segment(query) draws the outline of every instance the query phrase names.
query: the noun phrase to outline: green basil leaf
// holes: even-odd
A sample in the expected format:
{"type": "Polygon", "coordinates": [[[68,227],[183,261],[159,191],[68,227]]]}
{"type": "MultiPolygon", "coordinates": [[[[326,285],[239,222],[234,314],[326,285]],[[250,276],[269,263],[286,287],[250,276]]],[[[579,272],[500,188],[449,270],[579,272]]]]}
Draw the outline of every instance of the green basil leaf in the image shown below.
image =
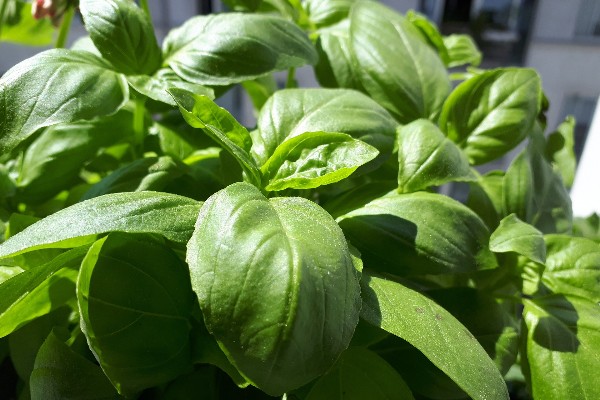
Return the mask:
{"type": "Polygon", "coordinates": [[[530,375],[530,383],[533,398],[540,399],[594,399],[600,397],[600,387],[597,383],[597,372],[600,367],[600,357],[597,350],[600,346],[600,308],[596,302],[576,297],[565,297],[558,294],[532,300],[525,300],[523,314],[527,329],[526,352],[530,375]]]}
{"type": "Polygon", "coordinates": [[[207,97],[202,95],[197,95],[181,89],[172,88],[168,90],[179,106],[180,111],[187,122],[193,127],[198,128],[202,128],[206,134],[219,144],[237,160],[251,182],[258,186],[260,186],[262,180],[260,171],[254,161],[250,156],[249,151],[252,145],[252,140],[246,128],[241,125],[228,111],[220,107],[207,97]]]}
{"type": "Polygon", "coordinates": [[[266,102],[278,89],[277,82],[272,74],[270,74],[251,80],[242,82],[243,87],[250,98],[254,108],[255,114],[258,114],[266,102]]]}
{"type": "Polygon", "coordinates": [[[79,6],[85,26],[95,46],[107,60],[121,72],[128,74],[152,74],[158,69],[161,63],[161,51],[157,43],[151,21],[148,16],[134,2],[127,0],[80,0],[79,6]]]}
{"type": "Polygon", "coordinates": [[[165,193],[151,192],[134,192],[130,193],[118,193],[101,196],[68,207],[37,222],[0,245],[0,258],[3,258],[42,248],[66,248],[75,247],[92,242],[96,235],[115,231],[137,233],[155,233],[177,243],[186,243],[191,235],[198,211],[202,203],[185,197],[165,193]]]}
{"type": "Polygon", "coordinates": [[[391,112],[400,123],[407,123],[419,118],[436,118],[446,97],[450,91],[450,82],[445,68],[440,58],[428,45],[421,40],[419,33],[408,20],[393,10],[375,2],[358,2],[353,6],[350,16],[350,36],[353,58],[356,64],[356,72],[362,86],[371,97],[391,112]]]}
{"type": "Polygon", "coordinates": [[[436,25],[425,16],[410,9],[406,14],[406,17],[411,24],[416,28],[423,38],[425,42],[435,50],[445,65],[448,66],[450,59],[444,40],[436,25]]]}
{"type": "Polygon", "coordinates": [[[111,70],[106,62],[90,53],[61,49],[54,49],[41,53],[18,64],[7,72],[0,80],[0,152],[7,152],[41,128],[60,123],[86,120],[115,113],[125,104],[129,96],[127,84],[123,76],[111,70]]]}
{"type": "Polygon", "coordinates": [[[81,200],[86,200],[106,194],[113,193],[141,191],[161,191],[172,181],[176,178],[186,173],[187,166],[180,162],[178,162],[167,156],[161,157],[154,157],[139,159],[116,170],[94,185],[82,196],[81,200]]]}
{"type": "Polygon", "coordinates": [[[431,186],[436,186],[455,181],[464,181],[475,180],[476,177],[470,168],[467,158],[455,144],[445,137],[436,125],[429,121],[421,119],[399,128],[397,137],[399,166],[398,179],[398,192],[403,193],[408,193],[426,189],[431,186]]]}
{"type": "Polygon", "coordinates": [[[6,3],[5,19],[0,21],[0,42],[9,42],[23,45],[38,46],[46,46],[51,44],[53,39],[54,29],[50,20],[46,19],[37,20],[33,18],[31,9],[32,5],[30,3],[13,0],[2,0],[0,3],[6,3]]]}
{"type": "Polygon", "coordinates": [[[507,170],[503,180],[502,199],[503,197],[503,212],[509,214],[513,213],[521,220],[527,222],[531,222],[534,214],[534,178],[528,153],[524,151],[519,154],[512,162],[507,170]]]}
{"type": "Polygon", "coordinates": [[[377,277],[365,269],[361,281],[363,304],[361,318],[405,340],[422,352],[431,362],[444,372],[473,399],[508,399],[508,392],[502,376],[494,363],[471,333],[445,309],[421,294],[393,281],[377,277]]]}
{"type": "Polygon", "coordinates": [[[278,146],[273,154],[262,167],[263,178],[266,183],[265,189],[269,191],[277,191],[289,188],[300,189],[309,189],[337,182],[349,176],[360,166],[374,159],[379,154],[378,150],[371,146],[346,134],[340,133],[318,132],[308,132],[288,139],[278,146]]]}
{"type": "Polygon", "coordinates": [[[0,284],[0,337],[4,337],[36,318],[46,314],[63,305],[74,297],[77,269],[87,250],[87,247],[80,247],[62,254],[41,266],[24,271],[0,284]]]}
{"type": "Polygon", "coordinates": [[[350,21],[346,19],[339,23],[330,27],[319,30],[319,34],[316,45],[319,56],[319,61],[314,68],[316,76],[321,86],[334,88],[338,87],[358,89],[364,92],[359,80],[357,68],[354,63],[350,38],[350,21]]]}
{"type": "Polygon", "coordinates": [[[578,236],[586,238],[595,241],[596,243],[600,243],[600,217],[595,212],[588,217],[584,218],[580,217],[574,219],[573,224],[573,236],[578,236]]]}
{"type": "Polygon", "coordinates": [[[228,85],[256,78],[274,71],[316,63],[317,55],[314,47],[304,32],[294,23],[274,16],[251,14],[226,13],[217,15],[193,17],[180,27],[173,30],[168,34],[163,44],[164,60],[163,65],[168,65],[180,76],[188,81],[204,85],[228,85]]]}
{"type": "Polygon", "coordinates": [[[478,270],[496,267],[495,258],[488,248],[489,231],[476,214],[460,203],[446,196],[424,192],[406,194],[390,193],[336,219],[348,240],[358,248],[367,267],[374,268],[399,275],[413,275],[472,272],[478,270]]]}
{"type": "Polygon", "coordinates": [[[188,244],[187,260],[190,267],[192,285],[197,294],[208,330],[213,334],[230,360],[249,381],[270,395],[278,395],[307,383],[328,370],[349,343],[357,323],[360,304],[360,293],[355,268],[343,234],[331,216],[313,202],[302,198],[265,198],[257,188],[245,183],[236,183],[210,197],[201,210],[193,237],[188,244]]]}
{"type": "Polygon", "coordinates": [[[480,164],[496,159],[518,145],[531,131],[539,111],[541,99],[541,85],[539,75],[533,69],[517,68],[504,68],[484,72],[474,76],[459,85],[445,101],[439,121],[440,126],[447,134],[449,138],[463,148],[472,164],[480,164]]]}
{"type": "Polygon", "coordinates": [[[81,326],[91,348],[109,379],[122,395],[129,396],[149,387],[168,382],[191,367],[191,355],[189,339],[193,294],[190,283],[188,268],[170,248],[145,237],[134,237],[119,233],[113,233],[92,245],[82,264],[77,283],[77,297],[81,319],[81,326]]]}
{"type": "Polygon", "coordinates": [[[101,147],[106,147],[120,141],[124,141],[133,135],[132,126],[133,118],[130,112],[120,112],[115,116],[100,119],[95,121],[56,125],[45,130],[25,151],[21,167],[18,184],[19,191],[18,195],[19,200],[32,204],[38,204],[48,200],[56,195],[61,191],[69,188],[79,182],[79,175],[84,165],[96,156],[101,147]]]}
{"type": "Polygon", "coordinates": [[[171,87],[186,90],[193,93],[207,96],[211,99],[215,98],[214,91],[208,87],[184,81],[171,70],[166,68],[158,70],[153,76],[143,75],[127,76],[128,83],[138,92],[154,100],[174,106],[178,105],[166,90],[171,87]]]}
{"type": "Polygon", "coordinates": [[[479,176],[477,182],[473,182],[469,183],[470,189],[466,205],[479,215],[486,224],[490,230],[496,229],[504,212],[503,201],[503,189],[504,171],[495,170],[489,172],[482,176],[479,176]]]}
{"type": "Polygon", "coordinates": [[[549,235],[545,238],[548,251],[548,255],[542,277],[542,283],[554,293],[572,296],[578,296],[596,303],[600,302],[600,246],[591,240],[559,235],[549,235]]]}
{"type": "Polygon", "coordinates": [[[384,157],[381,162],[391,153],[397,124],[383,108],[366,96],[356,91],[340,89],[289,89],[276,92],[267,102],[262,109],[257,122],[258,130],[251,133],[253,142],[252,155],[261,166],[273,155],[277,147],[286,140],[307,132],[341,132],[363,141],[377,148],[384,157]]]}
{"type": "Polygon", "coordinates": [[[477,68],[481,62],[482,58],[482,54],[478,49],[476,44],[471,36],[463,34],[453,34],[443,38],[443,43],[447,51],[449,59],[447,66],[451,68],[467,64],[477,68]]]}
{"type": "Polygon", "coordinates": [[[400,375],[388,363],[375,353],[364,348],[356,347],[351,347],[343,353],[334,367],[317,381],[308,394],[305,400],[357,400],[361,399],[384,400],[413,400],[414,398],[409,388],[400,375]]]}
{"type": "Polygon", "coordinates": [[[498,227],[492,234],[490,238],[490,249],[496,253],[514,252],[530,259],[538,263],[545,263],[546,259],[546,245],[542,233],[534,227],[522,221],[514,214],[510,214],[501,221],[498,227]]]}
{"type": "Polygon", "coordinates": [[[31,399],[62,400],[66,399],[81,400],[108,400],[117,398],[117,393],[105,375],[100,367],[75,352],[66,344],[57,337],[52,331],[38,351],[30,380],[31,399]]]}
{"type": "Polygon", "coordinates": [[[551,160],[555,171],[560,174],[566,186],[571,187],[574,181],[576,166],[576,158],[574,150],[574,138],[575,120],[573,116],[567,116],[563,122],[557,127],[556,131],[550,134],[547,139],[547,144],[545,150],[546,157],[551,160]]]}
{"type": "Polygon", "coordinates": [[[309,17],[310,22],[319,28],[336,24],[347,17],[353,4],[360,0],[305,0],[303,5],[309,17]]]}

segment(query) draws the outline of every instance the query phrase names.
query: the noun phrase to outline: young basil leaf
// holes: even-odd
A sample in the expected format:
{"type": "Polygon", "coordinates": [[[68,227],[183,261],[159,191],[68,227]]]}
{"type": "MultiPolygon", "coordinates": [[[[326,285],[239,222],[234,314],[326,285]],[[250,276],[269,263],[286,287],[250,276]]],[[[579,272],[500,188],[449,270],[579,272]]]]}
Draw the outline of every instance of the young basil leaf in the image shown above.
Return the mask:
{"type": "Polygon", "coordinates": [[[154,100],[174,106],[178,105],[169,94],[166,88],[176,88],[186,90],[193,93],[207,96],[211,99],[215,98],[214,91],[210,88],[200,85],[184,81],[171,70],[167,68],[159,69],[153,76],[143,75],[127,76],[128,83],[138,92],[154,100]]]}
{"type": "Polygon", "coordinates": [[[315,26],[321,28],[327,26],[333,25],[341,21],[347,17],[353,4],[360,0],[305,0],[303,5],[309,17],[310,22],[315,26]]]}
{"type": "Polygon", "coordinates": [[[403,193],[408,193],[426,189],[431,186],[435,186],[454,181],[474,181],[476,177],[470,168],[467,158],[455,144],[445,137],[436,125],[429,121],[421,119],[399,128],[397,136],[399,169],[398,176],[398,192],[403,193]]]}
{"type": "Polygon", "coordinates": [[[474,76],[461,84],[453,91],[444,104],[439,121],[442,131],[446,132],[449,138],[463,148],[472,164],[480,164],[496,159],[518,145],[531,131],[539,111],[541,100],[541,85],[539,75],[533,69],[517,68],[503,68],[484,72],[474,76]]]}
{"type": "Polygon", "coordinates": [[[133,135],[132,126],[132,113],[120,111],[117,115],[93,121],[56,125],[45,130],[25,151],[21,167],[18,184],[18,200],[33,204],[39,204],[50,199],[62,191],[69,188],[78,182],[80,173],[85,163],[94,158],[101,147],[105,147],[127,139],[133,135]]]}
{"type": "Polygon", "coordinates": [[[164,59],[163,66],[169,66],[180,76],[186,80],[203,85],[228,85],[256,78],[274,71],[316,63],[317,55],[314,47],[304,32],[295,23],[274,16],[255,14],[245,14],[228,13],[215,15],[193,17],[180,27],[173,30],[168,34],[163,44],[164,59]]]}
{"type": "Polygon", "coordinates": [[[553,295],[532,300],[525,300],[523,314],[527,329],[526,353],[530,376],[529,380],[533,398],[540,399],[561,399],[565,398],[582,399],[594,399],[600,397],[600,387],[597,383],[597,372],[600,367],[600,357],[597,350],[600,346],[600,309],[597,302],[582,298],[557,295],[553,295]]]}
{"type": "Polygon", "coordinates": [[[252,140],[246,128],[241,125],[229,112],[215,104],[212,100],[205,96],[191,93],[182,89],[172,88],[167,91],[174,97],[184,118],[192,127],[198,128],[202,128],[204,132],[231,154],[240,164],[250,181],[258,187],[261,185],[261,173],[253,159],[250,156],[249,151],[252,145],[252,140]]]}
{"type": "Polygon", "coordinates": [[[188,268],[170,248],[147,238],[118,233],[113,233],[92,245],[82,264],[77,283],[77,297],[81,319],[81,327],[91,348],[109,379],[122,395],[130,396],[146,388],[168,382],[191,367],[191,355],[189,339],[193,294],[190,283],[188,268]]]}
{"type": "Polygon", "coordinates": [[[524,150],[514,159],[508,168],[504,176],[502,193],[503,205],[503,212],[507,214],[513,213],[521,220],[527,222],[531,222],[534,214],[534,181],[533,174],[528,153],[524,150]]]}
{"type": "Polygon", "coordinates": [[[549,235],[545,237],[548,250],[546,266],[542,275],[542,283],[554,293],[572,296],[578,296],[596,303],[600,302],[600,248],[597,243],[587,239],[558,235],[549,235]]]}
{"type": "Polygon", "coordinates": [[[425,16],[410,9],[406,14],[406,18],[418,31],[426,43],[432,47],[436,51],[446,67],[450,62],[450,58],[443,38],[436,25],[425,16]]]}
{"type": "Polygon", "coordinates": [[[66,399],[89,400],[108,400],[117,398],[117,392],[105,375],[100,367],[78,354],[57,337],[55,333],[51,332],[38,351],[29,383],[32,399],[62,400],[66,399]]]}
{"type": "Polygon", "coordinates": [[[567,116],[563,122],[557,127],[556,131],[550,134],[547,139],[547,144],[545,150],[545,154],[548,159],[552,161],[555,172],[561,175],[564,183],[567,187],[571,187],[574,181],[576,166],[576,157],[574,151],[574,138],[575,120],[573,116],[567,116]]]}
{"type": "Polygon", "coordinates": [[[399,275],[415,275],[470,272],[496,267],[496,260],[488,248],[489,231],[476,214],[460,203],[446,196],[424,192],[407,194],[390,193],[336,219],[348,240],[360,250],[366,266],[399,275]]]}
{"type": "Polygon", "coordinates": [[[125,104],[129,96],[128,87],[124,77],[112,70],[110,65],[91,53],[61,49],[55,49],[43,52],[16,65],[0,78],[0,152],[8,152],[41,128],[55,124],[90,119],[115,113],[125,104]]]}
{"type": "Polygon", "coordinates": [[[273,154],[261,168],[266,190],[271,191],[280,191],[288,188],[301,189],[309,189],[337,182],[349,176],[360,166],[372,160],[379,154],[378,150],[371,146],[346,134],[340,133],[318,132],[307,132],[288,139],[278,146],[273,154]]]}
{"type": "Polygon", "coordinates": [[[546,260],[546,247],[542,233],[534,227],[522,221],[513,213],[503,219],[496,230],[492,234],[490,238],[490,250],[496,253],[514,252],[524,256],[535,262],[543,264],[546,260]]]}
{"type": "Polygon", "coordinates": [[[77,269],[87,250],[86,246],[68,251],[58,256],[45,264],[30,270],[24,271],[0,284],[0,337],[4,337],[36,318],[46,314],[61,306],[74,297],[77,269]]]}
{"type": "Polygon", "coordinates": [[[347,18],[339,23],[330,27],[319,30],[319,34],[316,45],[319,56],[319,61],[314,68],[316,76],[321,86],[334,88],[338,87],[349,88],[365,91],[362,87],[359,80],[357,68],[353,59],[350,37],[350,22],[347,18]]]}
{"type": "Polygon", "coordinates": [[[290,89],[279,91],[272,95],[262,109],[257,122],[258,131],[252,132],[252,155],[261,166],[273,155],[277,147],[286,140],[307,132],[339,132],[348,134],[377,148],[381,154],[387,156],[391,153],[397,124],[385,109],[366,96],[356,91],[339,89],[290,89]]]}
{"type": "Polygon", "coordinates": [[[393,10],[377,3],[359,1],[353,7],[350,14],[350,37],[353,59],[356,64],[355,72],[358,76],[361,84],[370,96],[388,110],[401,123],[408,123],[419,118],[436,118],[445,99],[450,91],[450,82],[445,68],[440,58],[427,44],[422,41],[417,30],[402,16],[393,10]]]}
{"type": "Polygon", "coordinates": [[[139,191],[162,191],[171,181],[187,172],[187,166],[180,162],[178,162],[167,156],[161,157],[154,157],[139,159],[114,171],[105,178],[91,187],[80,199],[85,200],[111,193],[115,193],[139,191]]]}
{"type": "Polygon", "coordinates": [[[130,193],[118,193],[106,195],[75,204],[39,221],[0,245],[0,259],[43,248],[71,248],[92,242],[96,235],[115,231],[137,233],[155,233],[177,243],[184,243],[189,240],[201,203],[185,197],[165,193],[151,192],[134,192],[130,193]]]}
{"type": "Polygon", "coordinates": [[[332,217],[313,202],[302,198],[280,198],[266,199],[257,188],[245,183],[236,183],[210,197],[201,210],[193,237],[188,244],[187,260],[190,267],[192,285],[197,294],[208,330],[213,334],[230,360],[249,381],[270,395],[279,395],[306,383],[327,371],[349,343],[357,323],[360,304],[359,286],[354,265],[344,236],[332,217]]]}
{"type": "Polygon", "coordinates": [[[477,68],[481,62],[482,56],[471,36],[463,34],[453,34],[443,38],[443,43],[447,51],[449,59],[447,66],[451,68],[467,64],[477,68]]]}
{"type": "Polygon", "coordinates": [[[85,26],[95,46],[107,60],[116,67],[119,71],[129,75],[136,74],[142,74],[151,75],[158,69],[161,63],[161,51],[157,43],[151,21],[147,15],[134,2],[127,0],[80,0],[79,6],[85,26]]]}
{"type": "Polygon", "coordinates": [[[342,354],[334,367],[326,374],[317,380],[305,400],[332,400],[361,399],[384,400],[414,400],[412,393],[403,379],[389,364],[374,352],[360,347],[351,347],[342,354]]]}
{"type": "Polygon", "coordinates": [[[398,283],[375,276],[365,268],[361,282],[363,303],[361,318],[405,340],[422,352],[429,360],[444,372],[473,399],[508,399],[508,392],[502,376],[494,363],[470,332],[446,310],[425,296],[398,283]]]}

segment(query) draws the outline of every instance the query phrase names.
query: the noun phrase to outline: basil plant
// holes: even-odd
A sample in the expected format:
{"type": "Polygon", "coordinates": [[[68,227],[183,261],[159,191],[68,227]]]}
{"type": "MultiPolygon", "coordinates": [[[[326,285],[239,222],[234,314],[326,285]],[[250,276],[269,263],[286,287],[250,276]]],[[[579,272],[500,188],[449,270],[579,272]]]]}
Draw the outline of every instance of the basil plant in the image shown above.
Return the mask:
{"type": "MultiPolygon", "coordinates": [[[[572,117],[553,130],[544,121],[548,106],[537,71],[526,68],[476,69],[482,57],[474,41],[466,35],[443,36],[425,17],[413,11],[403,16],[374,0],[226,0],[231,12],[193,17],[157,42],[146,0],[83,0],[61,4],[57,48],[44,51],[14,66],[0,78],[0,351],[3,394],[18,399],[269,399],[509,399],[600,399],[600,250],[591,219],[577,222],[575,238],[569,191],[575,168],[572,117]],[[254,108],[257,124],[246,127],[214,100],[231,90],[245,91],[254,108]],[[69,49],[63,48],[73,14],[79,11],[88,34],[69,49]],[[321,88],[299,88],[294,73],[298,67],[312,68],[321,88]],[[507,169],[481,173],[477,167],[519,151],[507,169]],[[447,188],[458,188],[469,194],[456,201],[447,188]]],[[[0,41],[20,35],[53,31],[50,21],[30,19],[31,5],[17,0],[0,0],[0,41]]]]}

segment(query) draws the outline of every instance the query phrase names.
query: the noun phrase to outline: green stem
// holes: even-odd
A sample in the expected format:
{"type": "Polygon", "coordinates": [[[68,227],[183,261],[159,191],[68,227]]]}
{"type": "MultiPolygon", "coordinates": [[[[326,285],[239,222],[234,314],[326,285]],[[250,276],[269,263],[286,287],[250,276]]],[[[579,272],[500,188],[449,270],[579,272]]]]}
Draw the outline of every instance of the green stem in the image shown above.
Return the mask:
{"type": "Polygon", "coordinates": [[[152,20],[152,18],[150,9],[148,4],[148,0],[140,0],[140,5],[142,9],[146,14],[150,20],[151,22],[152,20]]]}
{"type": "Polygon", "coordinates": [[[74,7],[68,7],[63,16],[55,46],[55,48],[64,48],[66,44],[72,21],[74,14],[74,7]]]}
{"type": "Polygon", "coordinates": [[[140,98],[135,100],[135,107],[134,112],[133,127],[135,138],[134,148],[141,150],[140,151],[139,155],[143,155],[144,150],[143,145],[145,137],[144,127],[145,111],[145,98],[140,98]]]}
{"type": "Polygon", "coordinates": [[[292,67],[290,69],[289,67],[288,74],[286,84],[286,88],[296,88],[297,86],[297,84],[295,78],[295,69],[296,68],[292,67]]]}

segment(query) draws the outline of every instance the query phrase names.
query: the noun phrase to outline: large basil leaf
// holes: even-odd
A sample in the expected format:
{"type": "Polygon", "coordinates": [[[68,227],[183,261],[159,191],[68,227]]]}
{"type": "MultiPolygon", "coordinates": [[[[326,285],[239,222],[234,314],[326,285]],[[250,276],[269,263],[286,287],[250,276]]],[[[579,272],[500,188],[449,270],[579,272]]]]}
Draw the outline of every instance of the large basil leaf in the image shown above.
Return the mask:
{"type": "Polygon", "coordinates": [[[541,97],[541,85],[539,76],[533,69],[517,68],[504,68],[489,71],[476,75],[459,85],[445,101],[439,121],[442,130],[446,132],[448,137],[464,149],[472,164],[480,164],[496,159],[520,143],[531,131],[540,109],[541,97]]]}
{"type": "Polygon", "coordinates": [[[132,126],[132,113],[121,111],[115,116],[100,119],[96,121],[63,124],[51,127],[44,131],[27,149],[24,154],[18,181],[19,195],[19,200],[35,204],[43,202],[56,195],[61,191],[69,188],[78,182],[81,170],[84,165],[96,156],[100,148],[125,140],[133,135],[132,126]]]}
{"type": "Polygon", "coordinates": [[[91,348],[106,374],[120,394],[129,396],[143,389],[170,381],[191,367],[191,355],[189,337],[191,326],[189,320],[192,311],[193,297],[187,267],[171,249],[146,237],[137,237],[125,234],[114,233],[92,245],[82,264],[77,283],[77,297],[81,319],[81,326],[91,348]]]}
{"type": "Polygon", "coordinates": [[[237,160],[251,182],[258,186],[261,184],[261,173],[253,159],[250,156],[249,151],[252,145],[252,140],[249,133],[228,111],[214,103],[211,99],[202,95],[197,95],[182,89],[173,88],[168,90],[177,103],[184,118],[192,127],[198,128],[202,128],[206,134],[219,144],[237,160]]]}
{"type": "Polygon", "coordinates": [[[406,194],[397,194],[393,193],[372,201],[365,205],[338,218],[338,222],[350,242],[359,249],[366,266],[400,275],[414,275],[470,272],[482,269],[492,268],[496,266],[495,258],[488,248],[489,232],[481,219],[469,209],[460,203],[446,196],[423,192],[406,194]]]}
{"type": "Polygon", "coordinates": [[[187,260],[189,265],[193,287],[197,294],[208,330],[213,334],[228,357],[246,378],[268,394],[278,395],[307,383],[329,369],[349,343],[357,323],[360,304],[359,287],[353,262],[342,232],[330,215],[314,203],[302,198],[281,198],[266,199],[257,188],[245,183],[236,183],[210,197],[201,209],[193,237],[188,244],[187,260]]]}
{"type": "Polygon", "coordinates": [[[284,141],[262,167],[263,178],[266,183],[265,189],[269,191],[283,190],[287,188],[302,189],[308,189],[337,182],[349,176],[360,166],[374,159],[379,153],[375,148],[346,134],[340,133],[316,132],[307,132],[284,141]]]}
{"type": "Polygon", "coordinates": [[[172,87],[186,90],[197,94],[201,94],[213,99],[215,98],[214,91],[207,87],[184,81],[171,70],[164,67],[151,76],[145,75],[136,75],[127,77],[129,84],[138,92],[154,100],[174,106],[178,105],[168,93],[167,89],[172,87]]]}
{"type": "Polygon", "coordinates": [[[467,181],[477,179],[470,168],[467,158],[455,144],[445,137],[436,125],[429,121],[421,119],[399,128],[397,136],[399,168],[398,177],[398,190],[402,193],[408,193],[426,189],[431,186],[435,186],[454,181],[467,181]]]}
{"type": "Polygon", "coordinates": [[[574,150],[574,131],[576,122],[573,116],[567,116],[563,122],[557,127],[556,131],[548,136],[545,151],[547,158],[552,161],[555,171],[560,174],[566,186],[571,187],[574,181],[576,166],[576,158],[574,150]]]}
{"type": "Polygon", "coordinates": [[[435,118],[450,90],[450,84],[445,67],[436,53],[420,38],[419,33],[408,20],[391,9],[374,2],[357,2],[352,8],[350,16],[350,38],[353,57],[356,63],[356,72],[362,86],[371,97],[391,112],[399,122],[406,123],[419,118],[435,118]]]}
{"type": "Polygon", "coordinates": [[[502,376],[497,367],[471,333],[445,309],[421,294],[398,283],[372,275],[368,270],[364,270],[361,282],[363,303],[361,318],[405,340],[422,352],[431,362],[444,372],[473,399],[508,399],[508,392],[502,376]]]}
{"type": "Polygon", "coordinates": [[[176,178],[186,173],[187,167],[184,163],[178,162],[167,156],[161,157],[152,157],[135,160],[131,163],[116,170],[99,182],[94,185],[82,196],[81,200],[85,200],[111,193],[139,191],[162,191],[166,185],[176,178]]]}
{"type": "Polygon", "coordinates": [[[171,31],[163,43],[164,65],[168,65],[181,77],[191,82],[206,85],[227,85],[252,79],[274,71],[316,63],[317,55],[314,47],[304,32],[294,23],[274,16],[251,14],[226,13],[208,16],[200,16],[189,19],[184,25],[171,31]]]}
{"type": "Polygon", "coordinates": [[[339,89],[290,89],[276,92],[266,103],[262,109],[257,122],[258,131],[252,132],[252,155],[259,164],[264,164],[273,154],[276,148],[287,139],[297,136],[306,132],[339,132],[348,134],[377,148],[383,156],[391,154],[397,124],[385,109],[366,96],[356,91],[339,89]]]}
{"type": "Polygon", "coordinates": [[[305,400],[360,400],[364,399],[379,400],[414,400],[412,393],[400,375],[384,360],[372,351],[358,347],[351,347],[343,353],[334,367],[317,381],[308,394],[305,400]]]}
{"type": "Polygon", "coordinates": [[[123,76],[111,70],[109,64],[91,53],[59,49],[54,49],[41,53],[18,64],[9,70],[0,80],[0,152],[7,152],[41,128],[60,123],[92,118],[114,113],[122,107],[129,97],[127,84],[123,76]]]}
{"type": "Polygon", "coordinates": [[[87,247],[80,247],[62,254],[45,264],[30,270],[24,271],[0,284],[0,337],[4,337],[30,321],[51,311],[63,305],[75,295],[75,281],[77,274],[77,269],[87,250],[87,247]]]}
{"type": "Polygon", "coordinates": [[[51,332],[38,351],[29,384],[32,400],[109,400],[117,398],[117,393],[105,375],[100,367],[78,354],[57,337],[55,333],[51,332]]]}
{"type": "Polygon", "coordinates": [[[530,383],[533,397],[537,399],[595,399],[600,397],[600,387],[597,383],[597,372],[600,368],[600,356],[598,352],[600,345],[600,308],[596,301],[575,297],[552,295],[532,300],[525,300],[523,314],[527,329],[526,352],[530,375],[530,383]]]}
{"type": "Polygon", "coordinates": [[[157,43],[151,21],[147,15],[134,2],[127,0],[80,0],[79,7],[87,30],[95,46],[105,58],[121,72],[128,74],[152,74],[159,68],[161,61],[161,51],[157,43]]]}
{"type": "Polygon", "coordinates": [[[600,246],[591,240],[559,235],[549,235],[545,237],[548,250],[548,256],[542,278],[542,283],[554,293],[572,296],[578,296],[596,303],[600,302],[600,246]]]}
{"type": "Polygon", "coordinates": [[[134,192],[130,193],[118,193],[101,196],[73,205],[47,217],[32,225],[0,245],[0,259],[41,248],[69,248],[92,242],[96,235],[116,231],[138,233],[152,233],[160,235],[174,242],[185,243],[191,235],[198,211],[202,203],[185,197],[165,193],[151,192],[134,192]]]}
{"type": "Polygon", "coordinates": [[[522,221],[514,214],[510,214],[501,221],[499,226],[492,234],[490,238],[490,249],[494,252],[498,253],[513,252],[524,256],[538,263],[544,263],[546,260],[546,245],[542,233],[534,227],[522,221]]]}

